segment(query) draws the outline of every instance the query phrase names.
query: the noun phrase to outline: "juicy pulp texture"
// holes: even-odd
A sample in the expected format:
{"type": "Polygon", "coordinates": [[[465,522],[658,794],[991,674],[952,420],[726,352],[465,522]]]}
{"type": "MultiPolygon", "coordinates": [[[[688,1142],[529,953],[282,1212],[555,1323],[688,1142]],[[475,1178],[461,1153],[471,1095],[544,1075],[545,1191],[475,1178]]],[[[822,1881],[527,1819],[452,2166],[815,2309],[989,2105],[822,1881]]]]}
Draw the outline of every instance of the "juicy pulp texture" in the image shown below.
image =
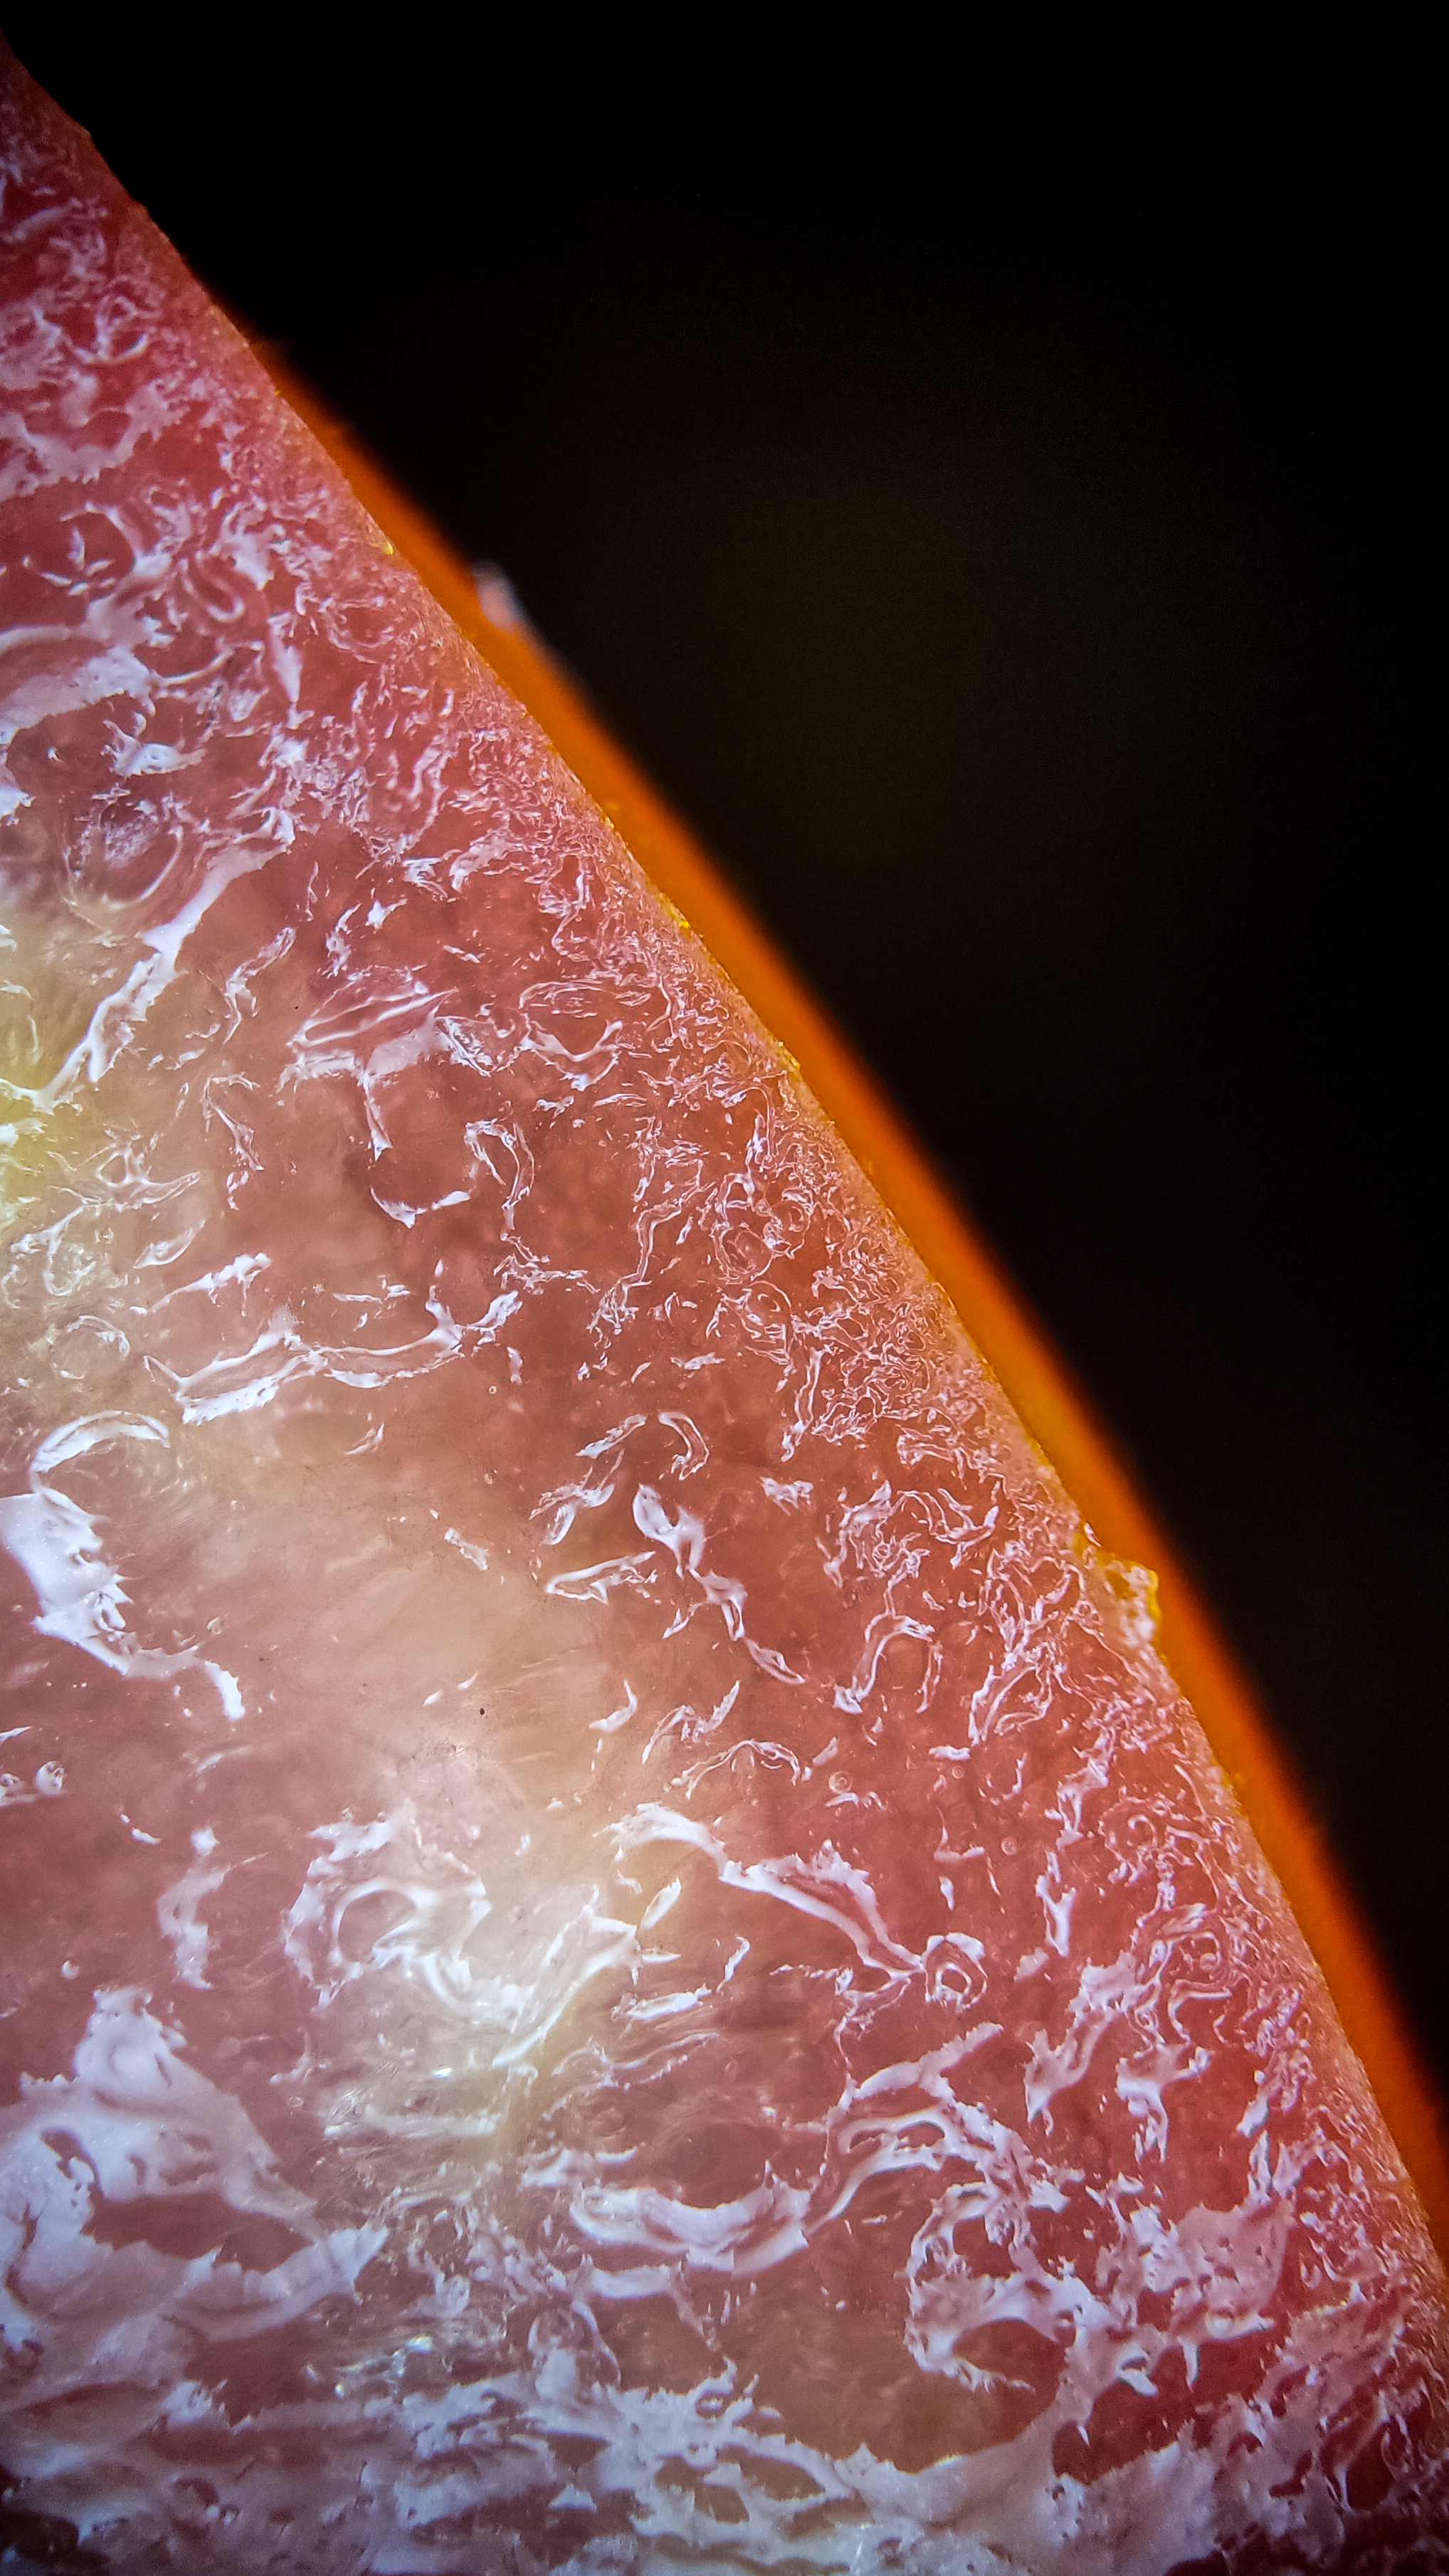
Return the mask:
{"type": "Polygon", "coordinates": [[[4,930],[5,1705],[0,1823],[7,2017],[0,2025],[0,2537],[80,2566],[421,2571],[675,2568],[1124,2571],[1436,2567],[1449,2509],[1444,2283],[1401,2170],[1300,1938],[1154,1648],[1146,1578],[1106,1560],[799,1082],[507,695],[415,582],[89,145],[9,66],[0,111],[4,574],[0,795],[4,930]]]}

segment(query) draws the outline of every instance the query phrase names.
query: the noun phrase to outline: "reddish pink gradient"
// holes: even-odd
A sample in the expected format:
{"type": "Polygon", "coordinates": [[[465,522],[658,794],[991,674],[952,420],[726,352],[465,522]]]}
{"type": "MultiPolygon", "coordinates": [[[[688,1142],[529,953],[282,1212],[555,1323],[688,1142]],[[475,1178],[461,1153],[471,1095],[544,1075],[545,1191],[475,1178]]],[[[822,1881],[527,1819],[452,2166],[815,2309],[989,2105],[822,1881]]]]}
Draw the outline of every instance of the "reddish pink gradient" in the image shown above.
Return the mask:
{"type": "Polygon", "coordinates": [[[404,567],[88,143],[8,64],[0,112],[4,583],[0,718],[4,955],[5,1704],[0,1832],[8,2016],[0,2024],[0,2541],[81,2566],[323,2570],[756,2569],[1138,2571],[1441,2568],[1449,2503],[1445,2288],[1410,2190],[1311,1961],[1154,1646],[1147,1579],[1105,1559],[796,1077],[513,702],[404,567]]]}

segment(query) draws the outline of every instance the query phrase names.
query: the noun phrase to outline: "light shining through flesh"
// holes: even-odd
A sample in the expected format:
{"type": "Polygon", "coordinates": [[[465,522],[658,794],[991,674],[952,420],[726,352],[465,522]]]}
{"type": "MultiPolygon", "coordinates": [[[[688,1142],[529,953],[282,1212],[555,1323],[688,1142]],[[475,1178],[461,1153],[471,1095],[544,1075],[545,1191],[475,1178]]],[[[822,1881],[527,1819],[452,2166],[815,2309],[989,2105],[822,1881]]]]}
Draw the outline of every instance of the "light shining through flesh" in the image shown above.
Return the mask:
{"type": "Polygon", "coordinates": [[[0,229],[3,1326],[0,2158],[0,2537],[25,2565],[449,2576],[688,2568],[1104,2575],[1432,2566],[1448,2502],[1444,2284],[1404,2177],[1308,1955],[1153,1644],[1143,1584],[1100,1552],[797,1079],[516,707],[430,602],[89,147],[11,66],[3,74],[0,229]]]}

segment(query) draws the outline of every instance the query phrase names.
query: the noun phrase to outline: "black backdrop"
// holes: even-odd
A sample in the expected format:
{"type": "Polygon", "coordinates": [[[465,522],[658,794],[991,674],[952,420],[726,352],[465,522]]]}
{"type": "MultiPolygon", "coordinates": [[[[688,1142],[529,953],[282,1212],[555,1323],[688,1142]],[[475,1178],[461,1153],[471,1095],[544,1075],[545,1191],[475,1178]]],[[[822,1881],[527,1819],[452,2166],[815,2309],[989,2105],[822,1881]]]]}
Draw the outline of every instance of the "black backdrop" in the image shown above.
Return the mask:
{"type": "Polygon", "coordinates": [[[209,282],[289,354],[472,558],[490,558],[836,1013],[995,1241],[1140,1471],[1291,1744],[1429,2045],[1449,2064],[1441,1970],[1446,1794],[1438,1580],[1445,1544],[1427,1106],[1436,982],[1427,841],[1439,815],[1423,648],[1431,432],[1413,64],[1347,58],[1310,93],[1299,65],[1113,57],[1055,65],[1048,117],[1039,66],[857,65],[851,96],[779,99],[771,44],[691,20],[687,64],[659,19],[652,63],[568,62],[561,24],[503,57],[491,22],[464,39],[393,21],[382,49],[355,28],[298,49],[306,18],[226,16],[224,60],[200,15],[73,23],[53,6],[8,11],[10,38],[209,282]]]}

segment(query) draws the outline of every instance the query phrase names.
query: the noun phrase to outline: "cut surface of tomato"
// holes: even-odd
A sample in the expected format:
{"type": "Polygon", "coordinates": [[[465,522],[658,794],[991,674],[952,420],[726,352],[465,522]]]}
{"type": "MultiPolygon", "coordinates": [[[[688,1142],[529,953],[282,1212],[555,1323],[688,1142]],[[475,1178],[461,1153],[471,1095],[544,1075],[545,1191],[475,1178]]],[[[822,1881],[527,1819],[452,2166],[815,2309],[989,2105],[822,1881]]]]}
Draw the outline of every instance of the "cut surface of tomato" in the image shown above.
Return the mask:
{"type": "Polygon", "coordinates": [[[0,842],[9,1031],[3,1073],[4,2022],[0,2022],[0,2544],[84,2565],[343,2571],[742,2568],[1385,2571],[1437,2546],[1449,2511],[1444,2282],[1418,2204],[1308,1948],[1156,1646],[1150,1579],[1104,1551],[786,1057],[75,129],[7,62],[0,73],[3,623],[0,842]]]}

